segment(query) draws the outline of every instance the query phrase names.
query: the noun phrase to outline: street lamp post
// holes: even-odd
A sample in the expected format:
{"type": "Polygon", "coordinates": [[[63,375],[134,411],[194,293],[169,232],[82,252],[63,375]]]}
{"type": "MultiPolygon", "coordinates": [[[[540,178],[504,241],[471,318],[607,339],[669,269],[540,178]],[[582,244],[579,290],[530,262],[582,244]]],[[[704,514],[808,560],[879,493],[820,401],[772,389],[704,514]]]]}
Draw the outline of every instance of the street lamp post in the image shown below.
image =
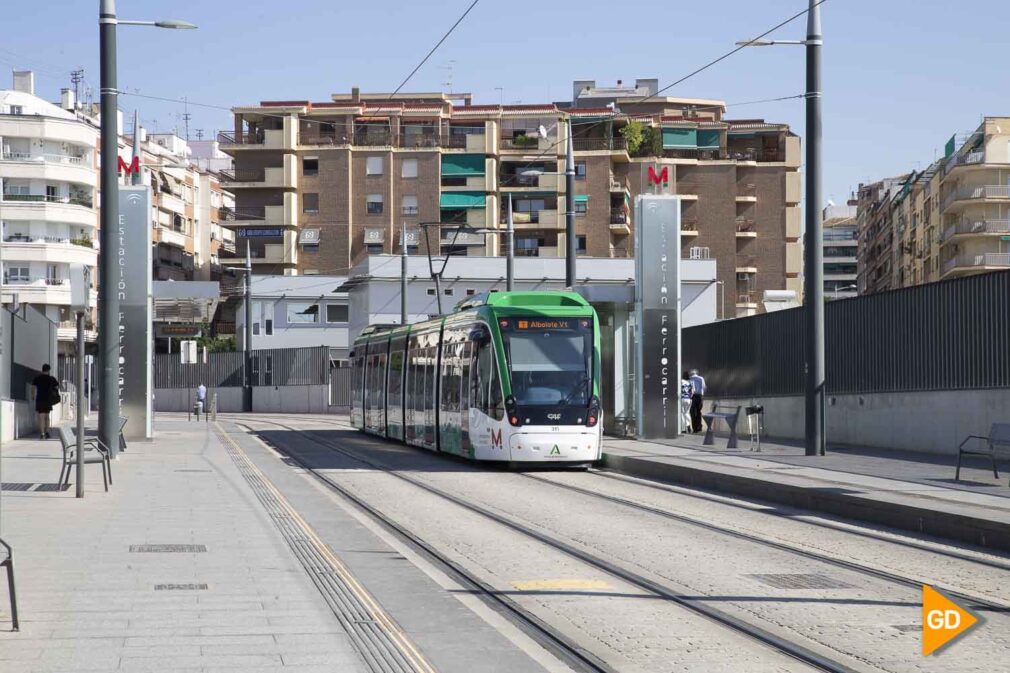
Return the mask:
{"type": "Polygon", "coordinates": [[[821,80],[821,51],[823,43],[821,30],[820,5],[823,0],[810,0],[807,15],[807,36],[805,40],[768,40],[760,39],[737,42],[739,46],[801,45],[806,47],[806,164],[804,288],[806,335],[805,351],[806,361],[805,455],[824,455],[826,442],[824,430],[825,372],[824,299],[821,201],[822,197],[821,178],[822,160],[821,137],[822,99],[821,80]]]}
{"type": "Polygon", "coordinates": [[[577,253],[575,200],[574,140],[573,142],[571,121],[569,118],[567,126],[566,168],[565,172],[566,180],[566,289],[574,290],[576,279],[576,257],[577,253]]]}
{"type": "Polygon", "coordinates": [[[117,446],[119,440],[115,434],[118,427],[119,404],[120,328],[115,257],[119,216],[118,205],[117,45],[116,25],[138,25],[174,29],[191,29],[197,26],[181,21],[136,21],[118,20],[116,13],[115,0],[99,0],[101,124],[101,169],[100,182],[101,198],[100,247],[98,301],[99,305],[99,351],[102,363],[100,373],[101,406],[99,416],[99,439],[107,446],[117,446]]]}

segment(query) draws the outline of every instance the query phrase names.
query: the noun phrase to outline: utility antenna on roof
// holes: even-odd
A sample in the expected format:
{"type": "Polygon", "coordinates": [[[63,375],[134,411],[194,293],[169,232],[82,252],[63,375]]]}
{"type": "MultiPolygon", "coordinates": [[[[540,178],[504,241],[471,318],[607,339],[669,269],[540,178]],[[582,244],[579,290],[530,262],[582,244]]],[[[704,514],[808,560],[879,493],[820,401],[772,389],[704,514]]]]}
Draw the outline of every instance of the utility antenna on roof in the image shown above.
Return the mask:
{"type": "Polygon", "coordinates": [[[80,85],[84,79],[84,69],[79,69],[71,72],[71,80],[74,87],[74,91],[75,97],[74,96],[75,106],[80,105],[81,99],[80,85]]]}
{"type": "Polygon", "coordinates": [[[447,65],[440,67],[447,71],[447,80],[441,84],[446,87],[446,93],[453,93],[453,81],[455,58],[448,61],[447,65]]]}

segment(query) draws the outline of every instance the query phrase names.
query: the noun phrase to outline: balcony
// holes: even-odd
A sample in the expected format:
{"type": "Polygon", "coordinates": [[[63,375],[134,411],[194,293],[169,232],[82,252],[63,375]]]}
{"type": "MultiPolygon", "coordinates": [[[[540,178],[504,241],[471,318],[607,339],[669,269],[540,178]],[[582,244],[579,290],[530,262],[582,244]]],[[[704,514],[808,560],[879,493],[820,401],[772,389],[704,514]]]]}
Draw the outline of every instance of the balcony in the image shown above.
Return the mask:
{"type": "Polygon", "coordinates": [[[409,149],[439,148],[442,144],[442,137],[438,132],[437,126],[433,132],[405,132],[400,135],[399,147],[409,149]]]}
{"type": "Polygon", "coordinates": [[[370,129],[368,130],[355,129],[352,140],[353,146],[372,147],[394,147],[396,140],[396,136],[391,131],[370,129]]]}
{"type": "Polygon", "coordinates": [[[697,218],[682,218],[680,230],[682,238],[687,237],[692,238],[699,235],[699,223],[697,218]]]}
{"type": "Polygon", "coordinates": [[[519,190],[530,189],[537,191],[564,192],[565,188],[565,176],[549,174],[535,175],[507,174],[502,176],[499,183],[501,189],[519,190]]]}
{"type": "Polygon", "coordinates": [[[89,209],[93,208],[93,203],[91,199],[75,196],[59,196],[32,194],[16,194],[4,193],[0,199],[4,202],[17,203],[50,203],[65,204],[84,207],[89,209]]]}
{"type": "Polygon", "coordinates": [[[630,193],[631,189],[629,176],[625,176],[623,180],[616,178],[612,172],[609,178],[609,189],[610,193],[630,193]]]}
{"type": "Polygon", "coordinates": [[[1002,219],[983,219],[981,220],[972,220],[959,222],[945,229],[940,239],[940,243],[944,243],[957,236],[994,235],[1005,235],[1010,234],[1010,220],[1002,219]]]}
{"type": "Polygon", "coordinates": [[[756,224],[753,219],[741,217],[737,217],[735,222],[736,228],[736,238],[740,239],[757,238],[756,224]]]}
{"type": "Polygon", "coordinates": [[[454,149],[463,150],[469,153],[488,154],[493,153],[493,147],[488,147],[488,140],[486,136],[486,130],[483,125],[471,127],[450,125],[448,133],[443,133],[441,139],[441,146],[445,149],[454,149]]]}
{"type": "Polygon", "coordinates": [[[17,293],[19,303],[70,305],[70,280],[38,276],[12,276],[5,273],[4,284],[6,294],[17,293]]]}
{"type": "Polygon", "coordinates": [[[94,249],[92,239],[71,239],[48,236],[44,237],[33,237],[18,235],[12,235],[5,239],[4,261],[8,263],[26,262],[43,262],[52,264],[71,263],[77,263],[91,266],[95,264],[98,252],[94,249]]]}
{"type": "Polygon", "coordinates": [[[737,186],[736,201],[739,203],[752,203],[757,202],[757,191],[756,184],[752,183],[738,183],[737,186]]]}
{"type": "Polygon", "coordinates": [[[573,148],[575,152],[594,151],[626,151],[627,147],[626,139],[622,137],[614,138],[573,138],[573,148]]]}
{"type": "Polygon", "coordinates": [[[184,233],[173,229],[159,226],[154,231],[153,239],[155,243],[161,243],[175,247],[185,249],[187,242],[190,237],[184,233]]]}
{"type": "Polygon", "coordinates": [[[735,262],[735,269],[737,273],[753,274],[757,273],[757,255],[737,255],[735,262]]]}
{"type": "Polygon", "coordinates": [[[220,174],[226,183],[226,188],[230,190],[246,188],[269,188],[292,189],[296,187],[296,176],[293,155],[284,155],[284,166],[252,168],[239,168],[232,171],[221,171],[220,174]]]}
{"type": "Polygon", "coordinates": [[[957,256],[945,262],[942,268],[942,276],[957,273],[973,273],[997,270],[1010,268],[1010,253],[982,253],[980,254],[967,254],[957,256]]]}
{"type": "Polygon", "coordinates": [[[941,210],[945,211],[951,207],[962,202],[995,200],[1000,201],[1010,200],[1010,185],[980,185],[957,188],[950,191],[944,198],[941,205],[941,210]]]}
{"type": "Polygon", "coordinates": [[[958,167],[985,164],[985,150],[978,150],[972,152],[951,156],[946,163],[944,169],[944,173],[947,174],[958,167]]]}
{"type": "Polygon", "coordinates": [[[609,224],[612,233],[627,235],[631,233],[630,227],[631,219],[630,214],[623,208],[611,208],[609,224]]]}
{"type": "Polygon", "coordinates": [[[528,136],[521,135],[511,138],[501,138],[500,143],[500,150],[505,151],[517,151],[524,152],[528,154],[564,154],[565,150],[564,143],[559,143],[556,136],[541,137],[537,136],[528,136]]]}

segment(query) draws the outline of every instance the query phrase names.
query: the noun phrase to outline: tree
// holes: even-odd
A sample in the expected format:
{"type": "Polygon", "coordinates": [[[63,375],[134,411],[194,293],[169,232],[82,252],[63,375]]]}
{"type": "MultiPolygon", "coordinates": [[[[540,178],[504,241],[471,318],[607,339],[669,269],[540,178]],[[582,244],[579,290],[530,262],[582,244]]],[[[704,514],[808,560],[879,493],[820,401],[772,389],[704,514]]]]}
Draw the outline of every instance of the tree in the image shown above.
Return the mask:
{"type": "Polygon", "coordinates": [[[644,140],[644,132],[646,125],[639,121],[628,121],[630,122],[619,131],[626,141],[628,151],[630,155],[636,155],[644,140]]]}

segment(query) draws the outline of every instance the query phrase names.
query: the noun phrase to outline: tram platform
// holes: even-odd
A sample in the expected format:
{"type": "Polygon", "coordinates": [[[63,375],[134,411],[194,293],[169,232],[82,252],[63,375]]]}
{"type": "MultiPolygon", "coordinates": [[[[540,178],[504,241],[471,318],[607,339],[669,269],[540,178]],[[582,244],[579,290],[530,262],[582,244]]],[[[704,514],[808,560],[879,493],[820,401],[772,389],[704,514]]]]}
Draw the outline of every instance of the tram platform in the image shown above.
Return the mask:
{"type": "Polygon", "coordinates": [[[661,442],[609,438],[605,440],[603,467],[630,476],[686,486],[764,501],[789,515],[800,515],[806,510],[1006,552],[1010,550],[1010,465],[1000,464],[1000,478],[995,480],[987,460],[967,460],[959,481],[954,481],[954,456],[857,448],[833,448],[825,456],[805,457],[802,445],[762,441],[761,452],[751,450],[747,441],[741,438],[739,449],[722,448],[702,445],[703,436],[699,434],[661,442]]]}
{"type": "Polygon", "coordinates": [[[133,441],[112,465],[113,483],[107,493],[103,489],[100,466],[87,464],[85,499],[75,499],[75,475],[65,490],[57,484],[61,463],[60,441],[19,440],[2,444],[2,537],[14,548],[20,631],[12,632],[6,581],[0,581],[0,671],[7,673],[63,671],[284,671],[294,673],[370,671],[388,655],[399,661],[381,670],[455,671],[544,670],[511,641],[473,615],[454,594],[404,558],[402,550],[360,520],[234,422],[186,422],[186,416],[158,415],[154,442],[133,441]],[[475,667],[459,653],[459,642],[469,642],[497,668],[475,667]]]}

